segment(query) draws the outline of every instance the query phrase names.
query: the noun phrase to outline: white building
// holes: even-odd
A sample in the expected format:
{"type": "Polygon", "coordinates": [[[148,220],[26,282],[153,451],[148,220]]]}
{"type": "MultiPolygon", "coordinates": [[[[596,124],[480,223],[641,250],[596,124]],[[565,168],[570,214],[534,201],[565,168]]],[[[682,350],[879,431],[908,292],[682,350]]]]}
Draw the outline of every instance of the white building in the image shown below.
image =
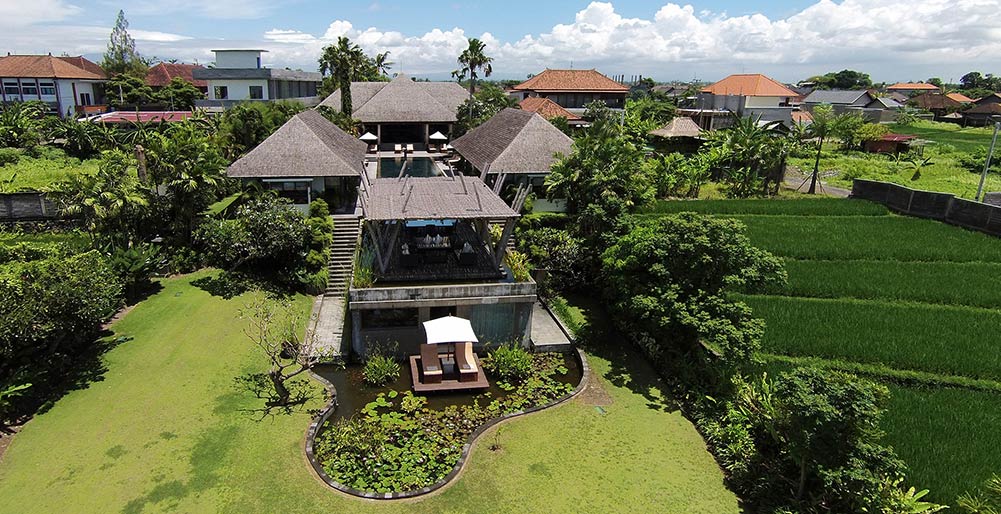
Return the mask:
{"type": "Polygon", "coordinates": [[[197,69],[193,71],[193,78],[207,80],[207,100],[197,101],[198,106],[211,107],[227,107],[242,101],[265,101],[287,99],[297,99],[310,106],[320,102],[317,93],[323,77],[319,73],[267,68],[262,65],[262,55],[267,50],[255,49],[242,49],[238,50],[213,50],[216,56],[214,68],[197,69]]]}
{"type": "Polygon", "coordinates": [[[52,110],[62,116],[105,112],[103,84],[107,81],[107,75],[101,67],[81,56],[73,57],[54,57],[50,55],[9,55],[0,57],[0,100],[4,103],[24,101],[41,101],[50,105],[52,110]]]}
{"type": "Polygon", "coordinates": [[[799,95],[777,81],[760,74],[735,74],[702,89],[698,95],[693,109],[679,109],[679,113],[692,117],[704,130],[711,130],[727,126],[732,120],[732,114],[743,117],[751,117],[762,122],[781,121],[787,125],[791,124],[791,113],[793,109],[790,102],[799,95]]]}

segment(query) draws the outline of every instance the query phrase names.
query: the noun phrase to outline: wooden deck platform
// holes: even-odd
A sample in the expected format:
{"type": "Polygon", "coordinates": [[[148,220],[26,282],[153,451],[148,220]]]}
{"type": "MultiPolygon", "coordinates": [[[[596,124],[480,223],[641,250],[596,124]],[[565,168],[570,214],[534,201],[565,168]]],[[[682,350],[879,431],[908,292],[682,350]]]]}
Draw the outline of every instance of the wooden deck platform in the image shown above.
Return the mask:
{"type": "Polygon", "coordinates": [[[478,356],[474,356],[478,371],[476,381],[470,381],[460,382],[458,371],[444,374],[440,383],[427,384],[423,382],[422,366],[420,364],[420,355],[411,355],[409,359],[413,388],[414,392],[454,391],[459,390],[482,389],[488,388],[489,384],[483,370],[482,365],[478,356]]]}

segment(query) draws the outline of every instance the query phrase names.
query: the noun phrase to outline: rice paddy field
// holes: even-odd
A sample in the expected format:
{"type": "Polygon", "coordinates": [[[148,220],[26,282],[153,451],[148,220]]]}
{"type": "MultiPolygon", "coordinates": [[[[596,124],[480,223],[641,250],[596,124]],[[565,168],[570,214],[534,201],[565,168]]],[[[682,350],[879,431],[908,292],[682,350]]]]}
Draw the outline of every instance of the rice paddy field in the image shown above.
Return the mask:
{"type": "Polygon", "coordinates": [[[788,285],[741,296],[767,324],[761,356],[766,369],[780,370],[803,364],[850,371],[887,384],[893,395],[883,421],[886,440],[909,465],[908,484],[931,490],[928,500],[954,505],[956,496],[979,486],[1001,467],[1001,239],[932,221],[896,216],[880,206],[859,200],[812,199],[679,202],[659,202],[647,215],[690,211],[741,219],[752,242],[784,259],[789,277],[788,285]]]}

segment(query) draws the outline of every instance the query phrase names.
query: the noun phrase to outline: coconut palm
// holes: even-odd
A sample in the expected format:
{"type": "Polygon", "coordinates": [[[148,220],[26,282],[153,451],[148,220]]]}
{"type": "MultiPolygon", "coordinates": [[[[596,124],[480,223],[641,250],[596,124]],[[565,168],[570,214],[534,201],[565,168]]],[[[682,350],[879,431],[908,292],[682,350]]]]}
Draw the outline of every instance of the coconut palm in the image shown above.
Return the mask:
{"type": "Polygon", "coordinates": [[[341,112],[349,114],[353,112],[350,85],[362,72],[366,67],[371,66],[371,61],[357,44],[352,43],[348,38],[343,36],[338,38],[337,43],[324,48],[319,61],[319,71],[325,76],[329,70],[341,92],[341,112]]]}
{"type": "Polygon", "coordinates": [[[378,53],[375,57],[373,63],[377,72],[387,77],[389,71],[391,67],[394,63],[387,60],[391,52],[387,51],[382,53],[378,53]]]}
{"type": "Polygon", "coordinates": [[[63,206],[65,215],[80,215],[95,243],[104,242],[117,246],[128,247],[138,240],[145,219],[149,213],[150,203],[146,192],[130,170],[134,163],[129,155],[118,150],[112,150],[104,154],[98,173],[94,175],[77,175],[72,178],[66,193],[58,193],[54,195],[63,206]]]}
{"type": "MultiPolygon", "coordinates": [[[[468,47],[458,56],[457,61],[460,67],[458,70],[453,71],[452,75],[461,82],[467,75],[470,79],[469,95],[471,101],[475,92],[475,84],[478,77],[478,72],[482,71],[485,78],[492,74],[492,64],[493,58],[484,54],[486,44],[476,38],[470,38],[468,41],[468,47]]],[[[472,118],[472,104],[470,101],[470,118],[472,118]]]]}
{"type": "Polygon", "coordinates": [[[822,105],[815,107],[812,113],[812,121],[807,130],[807,134],[812,138],[816,139],[816,151],[814,169],[811,178],[811,183],[808,192],[810,194],[816,194],[816,190],[819,173],[819,163],[821,156],[822,148],[824,141],[832,132],[837,121],[837,118],[830,105],[822,105]]]}

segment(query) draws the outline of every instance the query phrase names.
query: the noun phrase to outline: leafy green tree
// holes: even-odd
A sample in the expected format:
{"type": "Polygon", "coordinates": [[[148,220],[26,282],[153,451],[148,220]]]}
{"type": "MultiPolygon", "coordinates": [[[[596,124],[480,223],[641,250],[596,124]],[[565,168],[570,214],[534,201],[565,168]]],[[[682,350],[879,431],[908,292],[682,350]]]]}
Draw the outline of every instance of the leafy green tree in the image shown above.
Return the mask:
{"type": "Polygon", "coordinates": [[[488,120],[503,109],[517,106],[517,101],[508,95],[500,88],[491,84],[483,84],[473,97],[465,101],[457,110],[458,118],[452,134],[453,138],[458,137],[488,120]]]}
{"type": "Polygon", "coordinates": [[[174,77],[167,85],[155,93],[156,99],[161,103],[167,105],[170,110],[193,110],[195,105],[195,101],[199,99],[204,99],[205,95],[199,89],[189,82],[179,77],[174,77]]]}
{"type": "Polygon", "coordinates": [[[71,178],[66,193],[59,193],[56,197],[68,215],[80,215],[95,244],[102,246],[109,244],[119,247],[129,247],[141,240],[146,231],[146,222],[150,213],[150,194],[140,183],[131,170],[136,165],[132,157],[118,150],[104,152],[98,172],[94,175],[75,175],[71,178]]]}
{"type": "Polygon", "coordinates": [[[0,147],[23,148],[31,148],[38,145],[41,141],[42,135],[43,120],[48,109],[42,102],[14,102],[0,106],[0,147]]]}
{"type": "Polygon", "coordinates": [[[232,270],[247,265],[261,271],[277,271],[290,283],[295,280],[294,276],[305,257],[308,232],[304,216],[287,201],[271,193],[239,206],[234,219],[208,219],[198,227],[196,238],[203,246],[214,263],[232,270]]]}
{"type": "Polygon", "coordinates": [[[816,194],[817,183],[819,176],[819,164],[824,141],[830,136],[835,123],[836,117],[832,106],[826,104],[815,107],[812,113],[812,122],[807,128],[807,132],[808,136],[816,140],[814,143],[816,151],[814,167],[808,192],[810,194],[816,194]]]}
{"type": "Polygon", "coordinates": [[[157,97],[151,87],[146,84],[144,78],[128,74],[119,74],[112,77],[106,84],[106,91],[108,99],[110,105],[118,109],[135,106],[141,106],[153,103],[157,97]]]}
{"type": "Polygon", "coordinates": [[[224,148],[225,157],[234,160],[259,144],[296,114],[303,111],[304,107],[301,103],[292,101],[280,101],[276,102],[243,102],[224,112],[219,123],[219,138],[224,148]]]}
{"type": "Polygon", "coordinates": [[[710,373],[729,372],[748,362],[759,346],[764,324],[753,317],[750,308],[729,296],[734,291],[752,291],[765,285],[784,282],[785,275],[779,260],[767,252],[753,247],[744,232],[744,224],[735,220],[682,213],[638,222],[602,254],[604,291],[621,329],[635,340],[655,362],[670,364],[672,369],[692,368],[693,375],[708,378],[710,373]],[[702,366],[708,358],[714,365],[709,370],[702,366]]]}
{"type": "Polygon", "coordinates": [[[858,113],[849,112],[836,116],[832,123],[830,131],[833,136],[840,139],[843,147],[847,149],[861,149],[862,143],[858,138],[860,134],[860,129],[867,123],[862,115],[858,113]]]}
{"type": "Polygon", "coordinates": [[[826,74],[809,78],[808,81],[817,83],[817,89],[837,89],[841,90],[864,89],[871,88],[873,84],[868,74],[852,70],[847,69],[837,72],[830,72],[826,74]]]}
{"type": "Polygon", "coordinates": [[[734,198],[745,198],[759,193],[766,194],[775,193],[781,182],[785,160],[789,150],[789,140],[778,130],[779,122],[773,122],[761,126],[756,118],[742,117],[736,119],[731,127],[709,133],[703,151],[716,153],[719,158],[713,162],[725,183],[727,195],[734,198]]]}
{"type": "MultiPolygon", "coordinates": [[[[489,77],[492,73],[492,64],[493,58],[486,55],[485,52],[486,45],[480,40],[476,38],[468,38],[468,47],[458,56],[457,61],[459,68],[451,73],[460,82],[468,76],[470,80],[469,91],[469,99],[473,99],[476,89],[476,82],[479,72],[483,73],[485,77],[489,77]]],[[[471,103],[469,109],[469,119],[473,118],[471,103]]]]}
{"type": "Polygon", "coordinates": [[[124,11],[120,10],[117,17],[101,66],[110,75],[130,75],[140,79],[144,78],[148,68],[148,64],[135,48],[135,42],[128,31],[129,24],[124,15],[124,11]]]}

